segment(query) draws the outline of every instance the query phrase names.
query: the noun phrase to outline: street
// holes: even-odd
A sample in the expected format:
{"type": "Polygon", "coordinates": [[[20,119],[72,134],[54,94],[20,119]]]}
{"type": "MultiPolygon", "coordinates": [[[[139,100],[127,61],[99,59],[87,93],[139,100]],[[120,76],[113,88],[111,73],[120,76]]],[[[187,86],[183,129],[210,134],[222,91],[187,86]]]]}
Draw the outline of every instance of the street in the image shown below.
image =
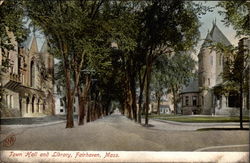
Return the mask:
{"type": "Polygon", "coordinates": [[[23,125],[2,125],[1,134],[1,150],[58,150],[105,151],[198,151],[249,151],[249,130],[221,130],[195,131],[199,128],[211,128],[211,126],[201,125],[192,126],[183,124],[166,123],[158,121],[150,120],[151,127],[145,127],[126,118],[119,113],[114,113],[114,114],[84,125],[85,126],[77,126],[75,122],[75,128],[69,129],[65,129],[65,121],[61,121],[45,124],[23,125]],[[15,141],[13,145],[7,147],[3,145],[4,139],[10,135],[15,135],[15,141]]]}

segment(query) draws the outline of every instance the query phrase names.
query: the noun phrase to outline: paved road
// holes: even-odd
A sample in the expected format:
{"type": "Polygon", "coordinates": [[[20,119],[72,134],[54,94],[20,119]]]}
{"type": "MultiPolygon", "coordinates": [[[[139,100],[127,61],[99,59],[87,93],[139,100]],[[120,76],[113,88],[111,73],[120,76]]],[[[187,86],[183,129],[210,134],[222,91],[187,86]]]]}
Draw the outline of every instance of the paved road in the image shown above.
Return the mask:
{"type": "MultiPolygon", "coordinates": [[[[69,129],[65,129],[65,123],[62,121],[54,122],[49,125],[43,125],[39,124],[30,126],[24,125],[3,125],[1,133],[1,143],[0,148],[6,150],[84,150],[103,150],[110,151],[114,150],[119,151],[192,151],[205,149],[207,151],[216,151],[219,149],[213,146],[222,146],[224,151],[248,151],[249,149],[248,145],[249,139],[249,131],[233,131],[235,130],[227,131],[195,131],[197,127],[190,126],[188,127],[184,125],[165,123],[151,120],[150,123],[155,127],[144,127],[136,123],[117,113],[82,126],[75,126],[75,128],[69,129]],[[9,134],[15,134],[16,140],[13,146],[7,147],[3,147],[3,139],[9,134]],[[233,147],[225,148],[229,145],[233,147]]],[[[198,126],[202,128],[205,126],[198,126]]]]}

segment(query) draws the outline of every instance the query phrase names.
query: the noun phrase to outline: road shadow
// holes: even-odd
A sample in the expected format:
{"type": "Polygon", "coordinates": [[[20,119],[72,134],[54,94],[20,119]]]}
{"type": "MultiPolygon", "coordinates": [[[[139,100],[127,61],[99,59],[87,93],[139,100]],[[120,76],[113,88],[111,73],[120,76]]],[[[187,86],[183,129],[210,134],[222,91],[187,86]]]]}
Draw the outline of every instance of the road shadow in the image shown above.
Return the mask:
{"type": "Polygon", "coordinates": [[[141,126],[146,127],[154,127],[154,125],[150,124],[145,125],[147,124],[141,124],[141,126]]]}
{"type": "MultiPolygon", "coordinates": [[[[66,116],[47,116],[43,117],[24,117],[8,118],[0,119],[0,124],[3,125],[25,125],[38,124],[42,124],[50,122],[54,122],[64,120],[66,120],[66,116]]],[[[74,118],[76,118],[75,116],[74,118]]]]}
{"type": "Polygon", "coordinates": [[[242,128],[244,129],[238,128],[202,128],[195,130],[198,131],[209,131],[213,130],[226,131],[240,130],[249,130],[249,128],[242,128]]]}

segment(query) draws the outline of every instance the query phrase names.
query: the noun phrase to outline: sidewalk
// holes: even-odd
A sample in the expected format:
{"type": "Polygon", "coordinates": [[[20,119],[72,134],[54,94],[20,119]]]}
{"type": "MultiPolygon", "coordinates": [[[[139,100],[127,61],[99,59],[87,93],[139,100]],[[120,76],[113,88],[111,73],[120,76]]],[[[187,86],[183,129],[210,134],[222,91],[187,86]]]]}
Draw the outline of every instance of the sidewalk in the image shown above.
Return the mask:
{"type": "Polygon", "coordinates": [[[35,117],[17,117],[1,118],[0,120],[0,124],[3,125],[26,125],[41,124],[49,122],[53,122],[58,121],[66,120],[66,116],[61,116],[55,115],[57,116],[51,116],[35,117]]]}
{"type": "MultiPolygon", "coordinates": [[[[198,123],[182,122],[171,121],[167,120],[157,119],[149,119],[152,120],[158,121],[160,122],[173,124],[178,125],[194,126],[207,126],[205,125],[210,126],[234,126],[234,125],[236,126],[238,125],[239,127],[240,122],[226,122],[216,123],[210,122],[204,123],[206,122],[198,123]]],[[[243,125],[249,126],[249,122],[243,122],[243,125]]]]}

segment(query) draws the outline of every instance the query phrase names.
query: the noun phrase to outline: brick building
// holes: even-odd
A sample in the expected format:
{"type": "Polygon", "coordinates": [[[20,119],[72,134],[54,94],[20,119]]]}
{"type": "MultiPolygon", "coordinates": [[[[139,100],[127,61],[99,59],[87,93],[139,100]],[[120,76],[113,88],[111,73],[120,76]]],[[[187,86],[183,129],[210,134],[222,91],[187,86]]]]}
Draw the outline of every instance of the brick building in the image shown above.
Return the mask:
{"type": "Polygon", "coordinates": [[[33,117],[53,114],[54,110],[53,85],[53,69],[54,63],[52,55],[48,53],[48,48],[46,40],[39,51],[37,44],[37,40],[34,34],[29,36],[25,42],[21,43],[17,43],[13,34],[14,33],[9,32],[9,36],[11,40],[11,44],[15,47],[13,50],[8,51],[5,49],[1,48],[0,55],[0,65],[3,69],[3,64],[7,59],[9,63],[9,67],[5,68],[7,70],[1,72],[1,85],[3,88],[3,97],[2,101],[4,104],[4,108],[1,108],[1,117],[33,117]]]}

